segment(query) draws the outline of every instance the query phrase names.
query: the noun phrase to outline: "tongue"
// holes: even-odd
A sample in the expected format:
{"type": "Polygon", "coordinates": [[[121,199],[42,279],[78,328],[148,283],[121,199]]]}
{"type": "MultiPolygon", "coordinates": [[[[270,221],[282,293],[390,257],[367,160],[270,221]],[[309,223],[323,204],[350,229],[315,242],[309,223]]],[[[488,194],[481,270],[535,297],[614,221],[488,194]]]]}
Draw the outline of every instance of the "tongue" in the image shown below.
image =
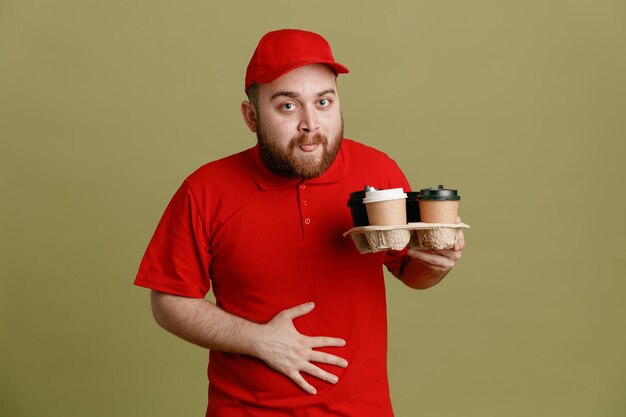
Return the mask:
{"type": "Polygon", "coordinates": [[[300,145],[300,149],[306,152],[311,152],[316,149],[318,145],[316,144],[312,144],[308,145],[300,145]]]}

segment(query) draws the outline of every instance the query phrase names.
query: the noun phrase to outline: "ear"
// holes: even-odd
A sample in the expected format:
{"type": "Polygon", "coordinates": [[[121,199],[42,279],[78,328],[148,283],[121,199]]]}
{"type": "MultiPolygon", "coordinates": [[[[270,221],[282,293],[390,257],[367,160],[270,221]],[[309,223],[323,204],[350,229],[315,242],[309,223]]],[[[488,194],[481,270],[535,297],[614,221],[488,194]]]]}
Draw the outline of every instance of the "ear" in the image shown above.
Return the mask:
{"type": "Polygon", "coordinates": [[[244,100],[241,104],[241,111],[244,121],[249,129],[253,132],[257,132],[257,123],[256,110],[253,104],[248,101],[244,100]]]}

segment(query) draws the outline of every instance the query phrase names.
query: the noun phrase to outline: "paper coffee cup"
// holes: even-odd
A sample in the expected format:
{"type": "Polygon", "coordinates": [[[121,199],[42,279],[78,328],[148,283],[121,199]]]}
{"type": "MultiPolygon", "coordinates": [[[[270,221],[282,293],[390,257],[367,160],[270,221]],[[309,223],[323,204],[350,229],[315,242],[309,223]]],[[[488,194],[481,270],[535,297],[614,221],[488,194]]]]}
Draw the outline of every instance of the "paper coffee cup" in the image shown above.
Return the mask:
{"type": "Polygon", "coordinates": [[[407,192],[406,206],[407,218],[407,223],[421,222],[419,207],[419,201],[418,197],[420,192],[409,191],[411,192],[407,192]]]}
{"type": "Polygon", "coordinates": [[[458,217],[460,196],[458,195],[457,190],[445,189],[443,185],[440,185],[436,188],[432,188],[422,189],[418,197],[421,221],[427,223],[432,223],[455,224],[458,217]]]}
{"type": "Polygon", "coordinates": [[[365,205],[370,225],[398,225],[407,223],[406,210],[406,194],[401,187],[392,189],[376,190],[367,191],[363,202],[365,205]]]}
{"type": "Polygon", "coordinates": [[[350,197],[347,203],[350,210],[353,223],[353,226],[357,227],[369,225],[369,221],[367,213],[366,207],[363,202],[367,189],[365,190],[356,191],[350,194],[350,197]]]}

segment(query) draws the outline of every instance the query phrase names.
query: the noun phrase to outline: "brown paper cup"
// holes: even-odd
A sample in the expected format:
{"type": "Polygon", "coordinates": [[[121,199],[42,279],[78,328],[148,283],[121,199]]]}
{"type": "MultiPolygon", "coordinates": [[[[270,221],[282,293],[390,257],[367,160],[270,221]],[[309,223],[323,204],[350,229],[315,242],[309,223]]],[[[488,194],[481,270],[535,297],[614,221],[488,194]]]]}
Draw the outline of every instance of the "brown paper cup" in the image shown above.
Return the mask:
{"type": "Polygon", "coordinates": [[[406,205],[404,197],[403,199],[387,200],[386,201],[374,202],[365,204],[370,225],[401,225],[407,223],[406,216],[406,205]]]}
{"type": "Polygon", "coordinates": [[[436,200],[420,200],[419,203],[421,221],[427,223],[433,223],[454,224],[456,223],[459,210],[459,201],[449,200],[438,201],[436,200]]]}

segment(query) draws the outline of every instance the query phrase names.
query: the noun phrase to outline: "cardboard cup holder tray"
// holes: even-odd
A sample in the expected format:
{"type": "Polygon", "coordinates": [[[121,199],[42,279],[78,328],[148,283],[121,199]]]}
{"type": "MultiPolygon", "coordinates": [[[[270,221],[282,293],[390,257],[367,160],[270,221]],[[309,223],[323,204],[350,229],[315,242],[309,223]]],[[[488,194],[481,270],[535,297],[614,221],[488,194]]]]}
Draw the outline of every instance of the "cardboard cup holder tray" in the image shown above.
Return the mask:
{"type": "Polygon", "coordinates": [[[409,223],[405,225],[371,226],[354,227],[343,234],[344,237],[350,234],[358,250],[361,254],[372,253],[389,250],[401,250],[407,247],[418,249],[450,249],[454,247],[457,242],[458,230],[465,228],[470,228],[470,226],[463,223],[453,224],[427,223],[420,222],[416,223],[409,223]]]}

